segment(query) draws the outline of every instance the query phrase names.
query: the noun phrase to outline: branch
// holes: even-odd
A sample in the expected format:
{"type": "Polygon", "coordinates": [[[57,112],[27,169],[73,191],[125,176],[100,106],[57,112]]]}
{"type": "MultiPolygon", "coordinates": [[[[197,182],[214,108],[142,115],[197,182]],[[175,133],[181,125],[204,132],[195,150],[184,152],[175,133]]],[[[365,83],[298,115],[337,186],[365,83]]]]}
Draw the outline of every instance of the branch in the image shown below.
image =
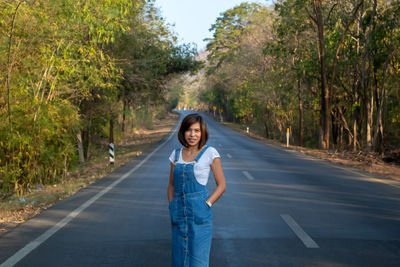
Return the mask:
{"type": "Polygon", "coordinates": [[[333,10],[333,9],[339,4],[335,3],[330,10],[328,14],[328,16],[326,21],[329,21],[330,17],[331,14],[333,10]]]}
{"type": "Polygon", "coordinates": [[[350,91],[347,87],[343,82],[341,78],[339,77],[338,79],[340,83],[341,86],[347,94],[348,95],[350,95],[350,91]]]}
{"type": "Polygon", "coordinates": [[[348,22],[342,35],[342,37],[340,41],[338,42],[334,59],[333,58],[332,71],[332,76],[331,81],[329,87],[332,87],[334,80],[335,79],[337,62],[339,57],[339,53],[341,44],[343,43],[346,36],[346,34],[349,29],[351,25],[354,21],[356,17],[357,13],[359,9],[362,5],[364,1],[365,0],[361,0],[358,5],[354,8],[353,14],[351,18],[348,22]]]}
{"type": "Polygon", "coordinates": [[[313,88],[310,84],[305,75],[302,76],[303,80],[303,81],[310,92],[315,95],[318,95],[318,92],[314,89],[313,88]]]}
{"type": "Polygon", "coordinates": [[[11,52],[11,47],[13,34],[14,28],[14,24],[18,10],[20,6],[25,0],[21,0],[18,4],[15,10],[12,21],[11,26],[9,38],[8,51],[8,62],[7,60],[8,70],[5,84],[5,88],[7,91],[7,102],[9,122],[10,129],[10,133],[12,133],[12,123],[11,119],[10,100],[10,91],[9,84],[11,79],[11,75],[12,67],[10,62],[11,60],[11,56],[10,58],[11,52]]]}
{"type": "Polygon", "coordinates": [[[317,22],[316,18],[314,18],[306,7],[305,8],[305,9],[308,15],[315,24],[317,24],[317,22]]]}
{"type": "Polygon", "coordinates": [[[344,115],[341,108],[338,108],[339,114],[342,120],[342,124],[346,130],[347,130],[349,135],[351,138],[352,139],[353,139],[353,135],[351,131],[348,126],[346,119],[344,116],[344,115]]]}

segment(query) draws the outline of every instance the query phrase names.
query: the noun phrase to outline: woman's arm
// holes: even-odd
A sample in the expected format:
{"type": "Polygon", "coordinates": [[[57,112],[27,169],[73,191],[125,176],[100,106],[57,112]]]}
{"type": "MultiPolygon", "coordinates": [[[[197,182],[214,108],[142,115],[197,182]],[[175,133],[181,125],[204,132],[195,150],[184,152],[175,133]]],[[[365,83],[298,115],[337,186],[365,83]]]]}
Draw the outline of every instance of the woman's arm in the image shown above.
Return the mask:
{"type": "Polygon", "coordinates": [[[208,199],[208,201],[209,201],[213,204],[220,198],[225,191],[226,189],[226,183],[225,178],[222,167],[220,158],[218,157],[213,160],[211,166],[217,187],[208,199]]]}
{"type": "Polygon", "coordinates": [[[168,200],[170,203],[173,197],[174,192],[173,181],[173,175],[174,165],[175,164],[171,163],[170,174],[169,182],[167,192],[168,200]]]}

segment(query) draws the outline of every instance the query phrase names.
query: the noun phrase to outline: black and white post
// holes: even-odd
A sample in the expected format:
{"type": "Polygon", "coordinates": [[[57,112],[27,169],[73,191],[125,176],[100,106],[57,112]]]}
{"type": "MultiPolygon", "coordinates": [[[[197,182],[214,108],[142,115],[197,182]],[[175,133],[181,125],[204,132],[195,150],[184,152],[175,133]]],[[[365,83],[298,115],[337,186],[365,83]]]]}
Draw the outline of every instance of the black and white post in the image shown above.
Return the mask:
{"type": "Polygon", "coordinates": [[[113,142],[112,144],[111,142],[109,145],[109,158],[110,164],[112,164],[113,165],[115,161],[114,146],[113,142]]]}

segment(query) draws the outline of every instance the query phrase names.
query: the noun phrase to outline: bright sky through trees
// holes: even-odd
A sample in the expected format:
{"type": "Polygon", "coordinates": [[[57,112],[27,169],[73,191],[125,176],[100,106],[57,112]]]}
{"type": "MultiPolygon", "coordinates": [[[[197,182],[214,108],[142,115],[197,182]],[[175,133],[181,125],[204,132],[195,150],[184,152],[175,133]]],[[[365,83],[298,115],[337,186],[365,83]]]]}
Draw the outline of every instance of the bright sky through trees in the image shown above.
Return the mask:
{"type": "MultiPolygon", "coordinates": [[[[174,30],[178,33],[179,43],[184,43],[193,42],[197,44],[199,50],[205,49],[206,43],[203,39],[212,37],[211,33],[208,31],[212,24],[215,23],[217,17],[223,12],[245,1],[243,0],[204,0],[200,1],[196,0],[157,0],[156,5],[160,7],[162,16],[165,17],[167,22],[171,24],[175,24],[174,30]]],[[[246,1],[249,2],[254,2],[266,4],[270,4],[272,0],[260,0],[258,1],[246,1]]]]}

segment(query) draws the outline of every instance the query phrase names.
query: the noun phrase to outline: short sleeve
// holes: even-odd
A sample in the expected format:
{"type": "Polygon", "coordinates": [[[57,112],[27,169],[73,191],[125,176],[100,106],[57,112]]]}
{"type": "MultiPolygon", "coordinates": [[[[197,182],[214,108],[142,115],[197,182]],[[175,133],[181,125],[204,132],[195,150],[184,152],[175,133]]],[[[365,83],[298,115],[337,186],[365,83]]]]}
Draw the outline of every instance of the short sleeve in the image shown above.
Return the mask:
{"type": "Polygon", "coordinates": [[[174,163],[175,159],[175,151],[174,149],[170,155],[169,159],[171,163],[174,163]]]}
{"type": "Polygon", "coordinates": [[[214,147],[210,147],[209,150],[209,158],[210,166],[215,158],[220,158],[220,154],[218,152],[214,147]]]}

